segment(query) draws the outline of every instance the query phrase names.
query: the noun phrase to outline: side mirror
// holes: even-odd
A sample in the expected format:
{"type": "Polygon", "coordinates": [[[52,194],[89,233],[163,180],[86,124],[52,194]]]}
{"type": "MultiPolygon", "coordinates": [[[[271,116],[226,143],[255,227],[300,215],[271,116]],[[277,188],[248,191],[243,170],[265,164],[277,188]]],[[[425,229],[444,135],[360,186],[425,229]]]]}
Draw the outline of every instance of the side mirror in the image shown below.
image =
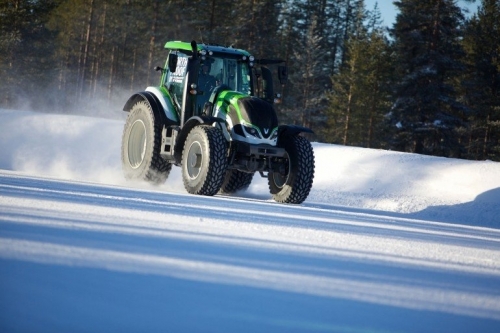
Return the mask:
{"type": "Polygon", "coordinates": [[[263,85],[262,89],[261,98],[267,101],[272,104],[274,101],[273,83],[271,71],[266,67],[262,66],[261,68],[262,74],[262,80],[263,85]]]}
{"type": "Polygon", "coordinates": [[[177,54],[171,53],[170,52],[168,59],[168,67],[169,71],[173,73],[174,72],[176,71],[177,64],[178,58],[177,54]]]}
{"type": "Polygon", "coordinates": [[[278,77],[281,84],[285,84],[286,83],[288,78],[288,74],[287,67],[285,66],[278,66],[278,77]]]}

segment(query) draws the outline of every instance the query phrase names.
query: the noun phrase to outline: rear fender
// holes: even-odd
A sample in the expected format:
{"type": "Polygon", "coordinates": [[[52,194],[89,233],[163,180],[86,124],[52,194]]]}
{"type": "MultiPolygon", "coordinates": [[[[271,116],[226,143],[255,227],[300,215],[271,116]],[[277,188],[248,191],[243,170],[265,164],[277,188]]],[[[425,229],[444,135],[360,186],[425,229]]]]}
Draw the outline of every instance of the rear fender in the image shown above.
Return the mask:
{"type": "Polygon", "coordinates": [[[177,112],[172,102],[172,100],[168,92],[165,88],[151,87],[147,87],[146,92],[150,92],[153,93],[162,106],[163,110],[165,113],[166,117],[174,122],[179,122],[179,117],[177,112]]]}
{"type": "Polygon", "coordinates": [[[124,111],[129,112],[136,103],[140,101],[144,101],[148,103],[153,111],[156,118],[160,119],[161,123],[166,126],[175,125],[179,122],[168,118],[160,101],[158,97],[153,93],[149,91],[145,91],[141,92],[135,94],[129,98],[125,105],[123,109],[124,111]]]}

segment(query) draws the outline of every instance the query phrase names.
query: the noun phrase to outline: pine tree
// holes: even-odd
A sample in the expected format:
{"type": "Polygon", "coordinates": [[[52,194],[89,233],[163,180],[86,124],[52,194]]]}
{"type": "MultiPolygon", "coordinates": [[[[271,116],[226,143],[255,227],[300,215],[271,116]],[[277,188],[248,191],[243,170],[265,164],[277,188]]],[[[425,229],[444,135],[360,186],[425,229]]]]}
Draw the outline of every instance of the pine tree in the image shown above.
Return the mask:
{"type": "Polygon", "coordinates": [[[97,36],[96,32],[98,12],[92,0],[68,0],[62,1],[59,6],[51,12],[50,20],[46,26],[56,34],[57,38],[55,45],[58,62],[56,67],[58,71],[59,106],[67,109],[72,107],[72,103],[78,103],[83,100],[88,98],[87,93],[91,90],[90,85],[90,64],[94,64],[92,51],[93,49],[92,44],[97,36]]]}
{"type": "Polygon", "coordinates": [[[388,83],[391,71],[391,62],[389,45],[380,22],[378,9],[376,8],[366,16],[360,10],[358,15],[363,15],[358,21],[359,23],[355,33],[351,35],[346,44],[346,59],[344,65],[337,74],[332,76],[333,87],[329,97],[328,117],[327,126],[324,132],[324,139],[330,142],[367,147],[380,147],[381,126],[383,115],[387,113],[389,97],[388,83]]]}
{"type": "Polygon", "coordinates": [[[362,82],[364,74],[362,69],[363,55],[369,42],[366,29],[362,22],[365,20],[365,12],[359,11],[358,23],[355,30],[345,42],[346,49],[343,55],[343,65],[338,73],[332,76],[333,83],[332,92],[329,96],[330,105],[327,135],[331,141],[341,143],[345,145],[351,144],[354,130],[354,124],[363,107],[362,102],[362,82]]]}
{"type": "Polygon", "coordinates": [[[466,58],[468,69],[464,82],[464,92],[466,96],[466,103],[473,110],[470,119],[470,129],[465,139],[468,143],[467,150],[467,157],[475,159],[488,159],[500,161],[500,19],[500,3],[496,0],[483,0],[477,14],[473,16],[467,24],[463,44],[467,54],[466,58]]]}
{"type": "Polygon", "coordinates": [[[285,35],[285,42],[281,44],[290,68],[290,78],[284,98],[283,113],[291,120],[297,122],[298,118],[303,125],[311,125],[319,133],[325,125],[326,116],[324,112],[327,107],[326,93],[331,87],[331,75],[337,72],[344,58],[346,36],[355,29],[358,9],[364,7],[362,0],[330,0],[312,1],[292,0],[282,6],[281,21],[281,33],[285,35]]]}
{"type": "Polygon", "coordinates": [[[393,2],[400,10],[392,33],[395,43],[395,50],[397,57],[397,71],[398,83],[395,93],[395,99],[390,119],[393,131],[391,144],[394,149],[426,154],[446,156],[458,156],[461,150],[456,130],[462,125],[460,117],[465,108],[458,101],[456,93],[452,85],[454,79],[463,68],[460,61],[463,54],[459,41],[461,36],[461,28],[464,18],[460,9],[453,0],[403,0],[393,2]]]}
{"type": "Polygon", "coordinates": [[[393,58],[390,45],[382,29],[374,29],[370,34],[370,41],[364,53],[364,65],[365,71],[363,96],[366,101],[364,114],[361,120],[362,128],[362,140],[359,145],[369,148],[386,148],[383,121],[390,108],[391,92],[393,69],[393,58]]]}
{"type": "Polygon", "coordinates": [[[56,1],[46,0],[33,1],[13,0],[1,0],[0,5],[0,75],[2,79],[0,83],[0,104],[6,107],[31,107],[28,97],[32,97],[40,105],[44,101],[47,94],[46,87],[50,86],[50,78],[46,77],[44,71],[50,71],[52,67],[52,55],[54,51],[52,47],[52,35],[44,26],[50,12],[56,5],[56,1]]]}
{"type": "Polygon", "coordinates": [[[293,65],[290,69],[290,78],[287,87],[288,94],[287,105],[283,105],[283,112],[286,117],[283,121],[297,124],[308,127],[315,123],[317,117],[321,117],[320,113],[326,100],[325,90],[319,83],[322,73],[323,64],[320,60],[320,55],[323,51],[320,46],[321,37],[315,34],[316,29],[316,21],[313,19],[307,33],[296,44],[291,57],[293,65]]]}

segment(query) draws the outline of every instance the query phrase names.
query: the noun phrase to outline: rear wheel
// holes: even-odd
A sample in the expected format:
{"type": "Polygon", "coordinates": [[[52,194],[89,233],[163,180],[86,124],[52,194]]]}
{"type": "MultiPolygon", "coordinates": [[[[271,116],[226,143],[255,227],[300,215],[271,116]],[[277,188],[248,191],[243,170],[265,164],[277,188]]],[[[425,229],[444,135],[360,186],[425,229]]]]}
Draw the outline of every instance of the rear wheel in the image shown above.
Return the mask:
{"type": "Polygon", "coordinates": [[[163,184],[166,180],[173,166],[160,156],[162,126],[159,120],[155,118],[153,111],[148,103],[144,101],[138,101],[132,108],[129,114],[123,131],[121,152],[122,166],[125,178],[129,180],[143,180],[155,184],[163,184]]]}
{"type": "Polygon", "coordinates": [[[286,151],[285,157],[283,159],[284,164],[281,172],[269,172],[268,177],[269,188],[274,200],[278,202],[284,203],[301,204],[308,196],[312,186],[314,175],[314,154],[313,149],[310,143],[306,138],[299,136],[293,136],[285,139],[283,146],[286,151]]]}
{"type": "Polygon", "coordinates": [[[254,173],[248,173],[237,170],[227,170],[223,183],[219,192],[228,194],[236,192],[248,188],[252,181],[254,173]]]}
{"type": "Polygon", "coordinates": [[[221,187],[227,168],[227,143],[221,131],[214,127],[206,125],[201,125],[193,128],[189,133],[185,142],[182,157],[182,171],[183,181],[185,188],[189,193],[210,196],[215,195],[221,187]]]}

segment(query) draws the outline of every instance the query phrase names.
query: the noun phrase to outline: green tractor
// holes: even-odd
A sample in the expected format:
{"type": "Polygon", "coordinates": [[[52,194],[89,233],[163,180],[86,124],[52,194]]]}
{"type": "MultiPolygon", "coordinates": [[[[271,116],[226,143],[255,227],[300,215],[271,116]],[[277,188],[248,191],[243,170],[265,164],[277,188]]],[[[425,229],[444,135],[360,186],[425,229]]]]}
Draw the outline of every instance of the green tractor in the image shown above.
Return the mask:
{"type": "Polygon", "coordinates": [[[170,51],[164,68],[156,67],[162,73],[159,87],[148,87],[145,91],[134,94],[125,104],[124,111],[129,112],[123,132],[121,157],[125,178],[131,180],[143,180],[155,184],[165,183],[173,165],[181,167],[184,186],[188,193],[211,196],[220,193],[230,194],[248,187],[256,172],[268,179],[270,192],[276,202],[300,204],[307,198],[312,186],[314,175],[314,153],[310,142],[300,133],[312,133],[311,129],[289,125],[279,125],[273,105],[278,94],[274,94],[271,68],[277,68],[279,80],[283,85],[287,78],[287,69],[282,60],[256,59],[245,50],[215,45],[170,41],[164,47],[170,51]]]}

